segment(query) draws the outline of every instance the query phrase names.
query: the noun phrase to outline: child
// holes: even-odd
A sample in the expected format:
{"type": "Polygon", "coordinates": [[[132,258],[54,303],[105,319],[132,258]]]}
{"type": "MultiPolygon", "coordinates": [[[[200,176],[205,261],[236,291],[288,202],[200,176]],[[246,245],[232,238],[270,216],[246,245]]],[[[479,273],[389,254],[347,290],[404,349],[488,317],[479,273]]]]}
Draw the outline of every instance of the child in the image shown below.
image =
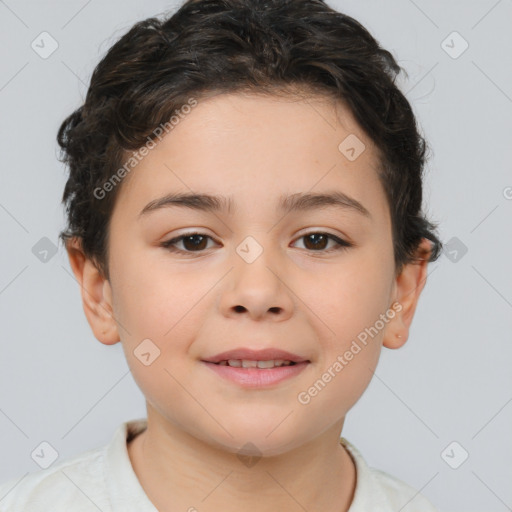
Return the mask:
{"type": "Polygon", "coordinates": [[[382,346],[396,349],[405,344],[418,300],[425,283],[428,262],[437,259],[442,245],[422,211],[422,178],[427,144],[418,132],[411,106],[393,82],[400,69],[394,60],[357,21],[328,7],[322,0],[189,0],[169,20],[148,19],[137,24],[112,47],[93,72],[85,103],[64,121],[57,136],[70,171],[63,198],[67,207],[68,227],[61,234],[81,290],[84,311],[97,340],[110,346],[120,341],[132,373],[147,401],[147,418],[123,422],[108,445],[4,484],[0,489],[1,512],[137,511],[219,511],[430,512],[436,509],[410,486],[388,474],[369,467],[356,448],[341,435],[346,414],[363,394],[377,365],[382,346]]]}

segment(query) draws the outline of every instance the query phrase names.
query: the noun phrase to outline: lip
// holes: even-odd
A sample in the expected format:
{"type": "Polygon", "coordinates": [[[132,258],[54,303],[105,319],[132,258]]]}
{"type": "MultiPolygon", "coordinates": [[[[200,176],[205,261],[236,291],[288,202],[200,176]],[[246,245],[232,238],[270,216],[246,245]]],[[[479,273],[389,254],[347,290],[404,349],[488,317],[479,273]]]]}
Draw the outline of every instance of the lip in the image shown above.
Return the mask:
{"type": "Polygon", "coordinates": [[[245,348],[239,348],[229,351],[223,352],[202,361],[205,365],[213,371],[219,376],[227,380],[246,388],[263,388],[277,385],[283,381],[298,375],[309,365],[310,361],[296,354],[278,349],[270,348],[259,350],[253,350],[245,348]],[[281,360],[293,361],[294,365],[277,367],[266,369],[233,367],[217,364],[231,359],[258,361],[281,360]]]}
{"type": "Polygon", "coordinates": [[[206,361],[201,362],[213,371],[219,376],[246,388],[263,388],[272,386],[280,383],[285,380],[296,376],[302,372],[310,363],[309,361],[304,361],[288,366],[275,367],[271,369],[245,368],[225,366],[206,361]]]}
{"type": "Polygon", "coordinates": [[[261,361],[278,360],[288,360],[297,363],[308,362],[310,361],[298,355],[278,349],[271,348],[260,350],[254,350],[243,348],[239,348],[218,354],[203,360],[203,362],[214,363],[218,363],[222,361],[231,359],[261,361]]]}

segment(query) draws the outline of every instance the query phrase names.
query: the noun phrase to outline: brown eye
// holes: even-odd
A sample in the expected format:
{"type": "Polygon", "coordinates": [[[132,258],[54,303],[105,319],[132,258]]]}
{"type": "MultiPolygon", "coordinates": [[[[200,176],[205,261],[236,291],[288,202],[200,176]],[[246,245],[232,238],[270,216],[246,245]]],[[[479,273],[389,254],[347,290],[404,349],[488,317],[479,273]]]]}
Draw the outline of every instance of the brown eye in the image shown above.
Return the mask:
{"type": "Polygon", "coordinates": [[[207,244],[207,237],[200,235],[190,235],[182,238],[183,244],[186,250],[202,250],[206,248],[207,244]]]}
{"type": "Polygon", "coordinates": [[[180,252],[184,253],[201,252],[207,249],[208,240],[213,240],[210,236],[199,233],[190,233],[172,239],[161,244],[161,246],[172,252],[180,252]],[[181,243],[183,247],[183,249],[174,246],[181,243]]]}
{"type": "Polygon", "coordinates": [[[327,233],[315,232],[301,236],[298,240],[304,240],[304,247],[310,251],[328,253],[330,252],[345,249],[352,246],[352,244],[333,235],[327,233]],[[326,250],[326,249],[330,241],[334,242],[334,246],[326,250]]]}
{"type": "Polygon", "coordinates": [[[304,236],[305,245],[308,249],[319,250],[325,249],[326,245],[327,247],[329,237],[324,234],[315,233],[304,236]]]}

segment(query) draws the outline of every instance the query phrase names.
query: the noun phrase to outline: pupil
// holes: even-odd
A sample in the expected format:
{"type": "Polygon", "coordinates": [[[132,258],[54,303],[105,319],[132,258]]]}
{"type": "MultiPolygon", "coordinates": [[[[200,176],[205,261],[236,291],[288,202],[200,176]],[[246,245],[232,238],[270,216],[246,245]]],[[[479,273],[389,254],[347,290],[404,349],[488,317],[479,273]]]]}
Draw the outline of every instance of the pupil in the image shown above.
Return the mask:
{"type": "Polygon", "coordinates": [[[308,246],[309,241],[313,240],[314,239],[317,241],[313,243],[312,247],[307,247],[315,249],[322,248],[320,249],[325,248],[325,242],[327,239],[326,235],[320,234],[311,234],[306,236],[306,246],[308,246]],[[317,242],[318,242],[317,237],[322,238],[324,243],[319,246],[317,242]]]}
{"type": "Polygon", "coordinates": [[[184,246],[188,249],[203,249],[206,248],[200,245],[205,242],[206,238],[201,235],[190,235],[192,236],[188,236],[183,239],[184,246]],[[196,241],[194,242],[189,246],[187,242],[191,242],[189,241],[194,240],[196,241]],[[199,240],[196,239],[201,239],[199,240]]]}

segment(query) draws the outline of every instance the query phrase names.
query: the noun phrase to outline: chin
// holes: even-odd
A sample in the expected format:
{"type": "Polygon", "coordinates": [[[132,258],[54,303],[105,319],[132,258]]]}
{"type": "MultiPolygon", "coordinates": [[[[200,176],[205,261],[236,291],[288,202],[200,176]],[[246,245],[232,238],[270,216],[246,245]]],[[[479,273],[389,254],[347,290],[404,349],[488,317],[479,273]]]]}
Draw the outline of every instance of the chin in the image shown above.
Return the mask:
{"type": "Polygon", "coordinates": [[[272,457],[282,455],[296,448],[302,444],[300,439],[296,430],[289,431],[283,428],[282,431],[278,432],[282,427],[274,422],[271,426],[253,424],[248,428],[239,427],[238,429],[233,426],[228,430],[232,435],[232,437],[223,431],[222,438],[210,438],[218,448],[230,453],[235,454],[241,458],[248,457],[272,457]]]}

